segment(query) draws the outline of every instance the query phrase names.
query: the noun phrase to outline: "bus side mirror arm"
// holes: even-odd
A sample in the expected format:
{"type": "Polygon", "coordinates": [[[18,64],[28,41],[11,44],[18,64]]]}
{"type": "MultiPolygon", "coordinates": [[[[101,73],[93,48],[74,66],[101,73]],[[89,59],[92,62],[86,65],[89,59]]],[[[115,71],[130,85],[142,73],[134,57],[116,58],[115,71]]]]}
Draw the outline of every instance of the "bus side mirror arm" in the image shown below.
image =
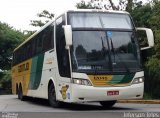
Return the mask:
{"type": "Polygon", "coordinates": [[[70,49],[69,48],[72,44],[72,29],[71,25],[64,25],[63,28],[64,28],[64,32],[66,44],[66,49],[70,49]]]}
{"type": "Polygon", "coordinates": [[[141,50],[144,50],[149,49],[153,47],[154,47],[154,38],[152,30],[148,28],[136,28],[137,32],[140,31],[145,31],[146,32],[146,36],[148,37],[146,37],[148,42],[148,46],[146,47],[141,47],[141,50]]]}

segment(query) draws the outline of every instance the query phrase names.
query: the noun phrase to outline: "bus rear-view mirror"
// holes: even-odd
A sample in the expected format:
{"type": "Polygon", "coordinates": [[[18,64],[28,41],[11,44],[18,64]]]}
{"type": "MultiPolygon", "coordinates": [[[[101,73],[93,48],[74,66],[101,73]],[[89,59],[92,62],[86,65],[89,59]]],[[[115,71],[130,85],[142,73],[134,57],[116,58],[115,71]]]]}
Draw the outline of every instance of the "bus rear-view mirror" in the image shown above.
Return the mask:
{"type": "Polygon", "coordinates": [[[137,32],[138,40],[141,50],[145,50],[153,47],[154,45],[154,38],[152,30],[147,28],[136,28],[137,32]]]}
{"type": "Polygon", "coordinates": [[[71,25],[65,25],[63,26],[64,30],[65,37],[66,45],[66,49],[70,49],[69,48],[72,44],[72,29],[71,25]]]}

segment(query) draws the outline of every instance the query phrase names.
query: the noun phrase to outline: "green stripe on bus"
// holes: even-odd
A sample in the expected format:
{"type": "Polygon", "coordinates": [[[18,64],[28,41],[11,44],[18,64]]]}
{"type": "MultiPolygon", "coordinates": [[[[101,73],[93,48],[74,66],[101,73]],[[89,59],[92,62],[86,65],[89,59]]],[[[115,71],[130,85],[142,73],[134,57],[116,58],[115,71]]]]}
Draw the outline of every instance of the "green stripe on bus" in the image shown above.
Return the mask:
{"type": "Polygon", "coordinates": [[[134,76],[134,74],[131,74],[127,75],[113,75],[113,76],[112,80],[107,83],[111,84],[125,84],[131,82],[134,76]]]}
{"type": "Polygon", "coordinates": [[[33,58],[32,61],[31,71],[30,80],[29,89],[33,89],[34,90],[38,88],[41,80],[42,71],[44,58],[44,54],[39,54],[39,55],[33,58]]]}
{"type": "Polygon", "coordinates": [[[131,82],[135,74],[128,74],[130,75],[125,75],[123,79],[119,82],[120,84],[129,83],[131,82]]]}

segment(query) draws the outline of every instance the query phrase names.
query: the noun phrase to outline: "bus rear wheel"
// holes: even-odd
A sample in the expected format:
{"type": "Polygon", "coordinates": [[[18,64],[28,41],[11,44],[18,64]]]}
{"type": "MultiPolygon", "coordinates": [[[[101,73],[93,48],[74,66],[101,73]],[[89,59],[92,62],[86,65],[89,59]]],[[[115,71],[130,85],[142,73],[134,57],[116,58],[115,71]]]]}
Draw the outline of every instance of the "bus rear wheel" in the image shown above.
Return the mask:
{"type": "Polygon", "coordinates": [[[118,101],[114,100],[112,101],[102,101],[99,103],[103,106],[102,107],[106,108],[110,108],[114,106],[114,104],[118,101]]]}
{"type": "Polygon", "coordinates": [[[56,100],[56,95],[55,88],[53,84],[52,83],[49,87],[48,94],[48,98],[49,102],[52,107],[57,108],[61,106],[61,102],[56,100]]]}
{"type": "Polygon", "coordinates": [[[26,98],[26,96],[23,96],[23,92],[21,84],[18,89],[18,99],[21,99],[19,100],[24,101],[26,98]]]}

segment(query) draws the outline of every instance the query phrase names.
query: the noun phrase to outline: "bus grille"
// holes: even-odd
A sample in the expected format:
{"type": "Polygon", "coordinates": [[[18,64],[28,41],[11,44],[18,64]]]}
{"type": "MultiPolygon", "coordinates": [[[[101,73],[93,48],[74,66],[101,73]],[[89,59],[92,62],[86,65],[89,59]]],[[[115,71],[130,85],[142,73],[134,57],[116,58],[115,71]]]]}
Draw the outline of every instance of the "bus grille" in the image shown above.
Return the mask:
{"type": "Polygon", "coordinates": [[[107,86],[126,86],[130,85],[132,80],[134,76],[133,74],[128,74],[130,75],[88,75],[88,76],[91,81],[93,85],[94,86],[98,86],[96,87],[100,86],[98,87],[107,86]]]}

